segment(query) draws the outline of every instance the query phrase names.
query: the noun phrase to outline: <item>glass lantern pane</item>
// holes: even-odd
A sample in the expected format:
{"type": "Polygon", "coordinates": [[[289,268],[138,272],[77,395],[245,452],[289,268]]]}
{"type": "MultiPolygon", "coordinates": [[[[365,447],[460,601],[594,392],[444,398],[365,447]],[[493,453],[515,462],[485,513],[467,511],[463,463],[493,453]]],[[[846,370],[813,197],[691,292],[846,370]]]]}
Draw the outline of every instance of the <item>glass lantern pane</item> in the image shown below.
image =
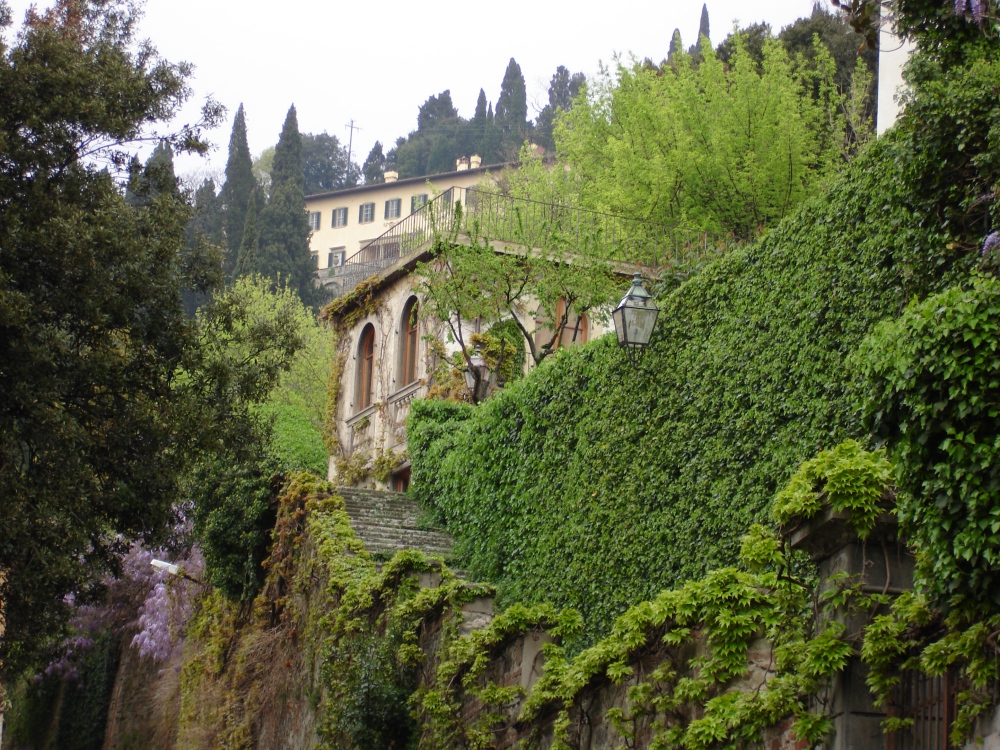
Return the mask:
{"type": "Polygon", "coordinates": [[[643,346],[649,343],[657,316],[659,310],[646,308],[630,308],[626,316],[627,330],[627,339],[629,344],[643,346]]]}
{"type": "Polygon", "coordinates": [[[619,345],[623,345],[626,341],[625,337],[626,329],[623,319],[624,312],[624,308],[618,308],[612,312],[612,316],[614,323],[617,337],[619,345]]]}

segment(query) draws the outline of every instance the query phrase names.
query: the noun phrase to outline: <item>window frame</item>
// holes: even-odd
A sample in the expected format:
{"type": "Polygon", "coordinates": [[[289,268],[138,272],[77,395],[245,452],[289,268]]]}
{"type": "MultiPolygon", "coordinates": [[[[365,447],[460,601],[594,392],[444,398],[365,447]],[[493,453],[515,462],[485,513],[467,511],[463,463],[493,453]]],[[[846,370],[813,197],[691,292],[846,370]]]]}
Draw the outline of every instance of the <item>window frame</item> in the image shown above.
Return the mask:
{"type": "Polygon", "coordinates": [[[346,206],[334,208],[332,211],[331,228],[339,228],[347,226],[348,222],[348,207],[346,206]],[[338,223],[337,218],[340,217],[343,219],[342,223],[338,223]]]}
{"type": "Polygon", "coordinates": [[[419,300],[415,297],[411,297],[404,306],[401,321],[400,319],[399,387],[403,388],[419,381],[419,300]]]}
{"type": "Polygon", "coordinates": [[[365,224],[374,222],[375,202],[371,201],[359,205],[359,224],[365,224]]]}
{"type": "Polygon", "coordinates": [[[394,198],[385,200],[384,215],[384,219],[387,220],[401,218],[401,198],[394,198]],[[390,208],[394,209],[394,212],[391,212],[390,208]]]}
{"type": "Polygon", "coordinates": [[[321,224],[321,211],[311,211],[308,218],[310,230],[313,231],[319,231],[321,224]]]}
{"type": "Polygon", "coordinates": [[[411,195],[411,214],[414,213],[428,203],[428,193],[423,193],[419,194],[411,195]],[[418,200],[421,201],[418,206],[418,200]]]}
{"type": "Polygon", "coordinates": [[[357,395],[356,400],[357,404],[356,413],[371,407],[374,402],[375,337],[375,329],[373,324],[368,323],[363,329],[359,339],[357,361],[357,384],[356,389],[357,395]]]}

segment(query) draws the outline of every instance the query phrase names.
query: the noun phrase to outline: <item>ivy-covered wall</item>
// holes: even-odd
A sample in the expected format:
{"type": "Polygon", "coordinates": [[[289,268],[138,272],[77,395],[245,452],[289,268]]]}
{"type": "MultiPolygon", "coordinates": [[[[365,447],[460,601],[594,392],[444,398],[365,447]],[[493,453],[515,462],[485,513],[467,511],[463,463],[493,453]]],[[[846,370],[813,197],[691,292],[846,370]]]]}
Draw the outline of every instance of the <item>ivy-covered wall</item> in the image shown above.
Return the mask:
{"type": "Polygon", "coordinates": [[[548,602],[580,608],[593,634],[602,633],[630,602],[655,596],[659,590],[736,560],[738,539],[752,522],[764,520],[769,501],[800,462],[848,437],[861,437],[849,358],[860,341],[882,319],[898,316],[912,296],[922,298],[967,277],[989,228],[990,192],[997,181],[997,64],[983,58],[946,70],[929,58],[914,63],[916,92],[901,123],[854,162],[824,196],[810,202],[762,240],[717,262],[662,300],[658,334],[639,371],[633,371],[610,337],[559,355],[479,408],[413,404],[408,435],[413,467],[412,492],[448,524],[473,575],[499,585],[501,602],[548,602]]]}

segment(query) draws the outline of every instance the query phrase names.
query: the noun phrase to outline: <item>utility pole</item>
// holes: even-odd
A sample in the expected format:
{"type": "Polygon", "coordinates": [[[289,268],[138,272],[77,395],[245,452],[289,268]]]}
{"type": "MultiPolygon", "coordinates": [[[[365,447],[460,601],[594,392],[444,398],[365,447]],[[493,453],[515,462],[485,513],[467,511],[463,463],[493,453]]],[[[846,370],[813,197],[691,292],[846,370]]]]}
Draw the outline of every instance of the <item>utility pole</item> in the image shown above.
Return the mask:
{"type": "Polygon", "coordinates": [[[344,126],[350,130],[349,140],[348,157],[348,172],[350,167],[352,151],[353,135],[354,130],[361,130],[360,127],[355,126],[353,118],[352,117],[349,124],[344,126]]]}

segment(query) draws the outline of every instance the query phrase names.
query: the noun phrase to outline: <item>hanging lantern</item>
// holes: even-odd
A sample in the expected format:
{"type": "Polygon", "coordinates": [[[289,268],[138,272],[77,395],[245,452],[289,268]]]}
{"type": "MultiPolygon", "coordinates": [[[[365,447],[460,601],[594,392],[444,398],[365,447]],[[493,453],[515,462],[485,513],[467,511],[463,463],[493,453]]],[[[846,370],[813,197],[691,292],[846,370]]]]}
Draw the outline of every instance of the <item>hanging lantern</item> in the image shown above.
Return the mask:
{"type": "Polygon", "coordinates": [[[650,294],[643,287],[640,274],[636,273],[630,288],[612,314],[619,344],[626,352],[633,367],[636,368],[639,360],[649,344],[659,312],[658,308],[650,294]]]}
{"type": "Polygon", "coordinates": [[[493,375],[490,369],[482,355],[480,347],[476,346],[473,354],[470,358],[470,365],[466,370],[464,374],[467,386],[473,397],[473,401],[477,403],[488,395],[493,375]],[[478,390],[476,374],[478,374],[478,390]]]}

